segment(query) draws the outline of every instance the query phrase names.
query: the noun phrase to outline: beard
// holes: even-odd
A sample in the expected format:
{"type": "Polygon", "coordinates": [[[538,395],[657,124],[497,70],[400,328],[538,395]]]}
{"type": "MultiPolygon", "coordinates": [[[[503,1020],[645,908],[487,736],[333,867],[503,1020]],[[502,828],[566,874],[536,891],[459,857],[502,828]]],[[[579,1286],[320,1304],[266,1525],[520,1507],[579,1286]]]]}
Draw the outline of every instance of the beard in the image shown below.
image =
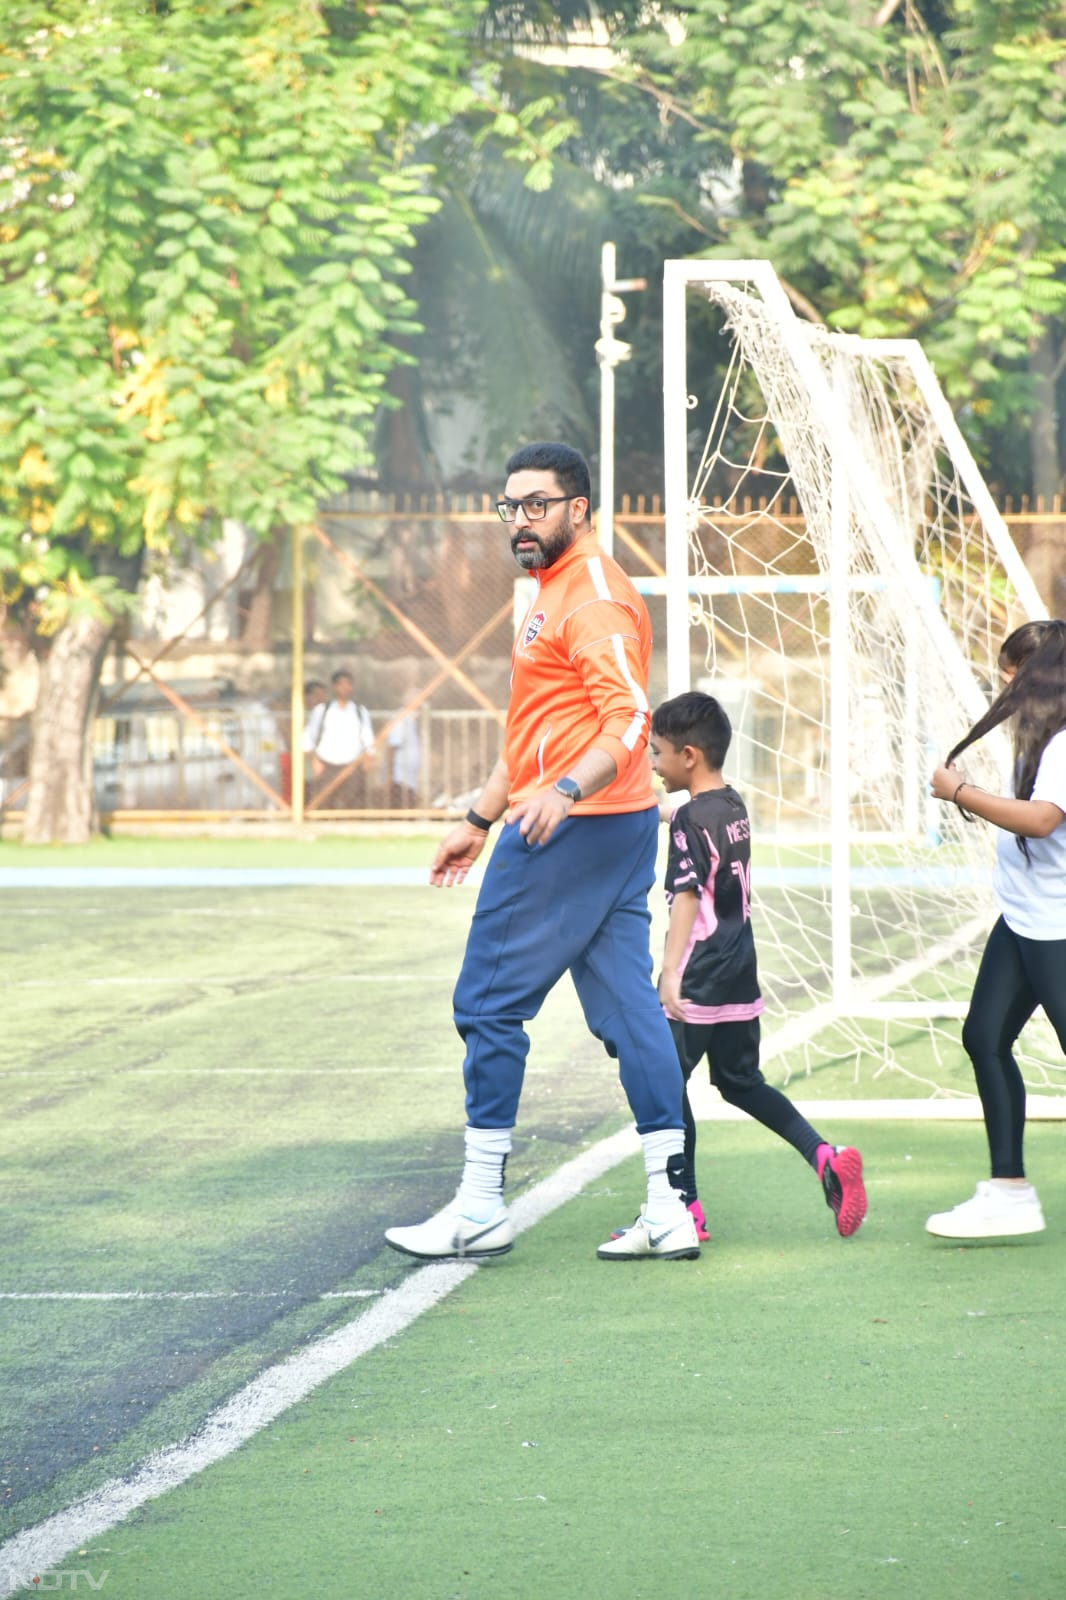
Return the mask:
{"type": "Polygon", "coordinates": [[[560,524],[552,535],[542,536],[535,531],[536,525],[528,525],[511,537],[512,553],[518,565],[527,571],[542,570],[550,567],[570,548],[576,537],[571,519],[569,506],[565,506],[560,524]],[[519,551],[516,547],[519,540],[532,541],[534,548],[519,551]]]}

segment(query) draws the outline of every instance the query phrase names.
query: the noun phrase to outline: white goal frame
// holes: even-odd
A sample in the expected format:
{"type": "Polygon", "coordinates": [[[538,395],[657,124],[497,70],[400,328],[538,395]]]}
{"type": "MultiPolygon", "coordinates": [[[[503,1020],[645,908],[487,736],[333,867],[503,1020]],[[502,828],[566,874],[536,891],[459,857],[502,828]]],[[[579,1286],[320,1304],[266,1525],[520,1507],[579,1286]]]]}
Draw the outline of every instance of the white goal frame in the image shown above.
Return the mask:
{"type": "MultiPolygon", "coordinates": [[[[665,579],[641,583],[642,592],[661,591],[665,597],[668,694],[675,695],[691,687],[691,603],[694,595],[774,589],[775,578],[695,577],[690,570],[690,529],[699,512],[688,455],[691,407],[687,380],[688,292],[723,284],[758,296],[771,319],[797,383],[831,466],[829,569],[805,581],[823,594],[828,610],[828,769],[831,966],[829,999],[790,1018],[765,1041],[764,1056],[779,1055],[838,1017],[879,1019],[958,1016],[963,1005],[886,999],[906,976],[905,964],[868,981],[854,975],[849,877],[854,839],[849,806],[849,587],[863,581],[850,574],[848,555],[853,510],[858,506],[887,578],[904,593],[949,674],[971,722],[987,709],[987,692],[977,680],[908,543],[908,535],[852,440],[849,418],[824,369],[771,264],[762,260],[667,260],[664,265],[664,361],[665,579]]],[[[921,346],[914,340],[864,340],[819,329],[822,339],[904,364],[939,433],[941,445],[982,524],[1014,592],[1016,609],[1032,620],[1048,613],[972,456],[921,346]]],[[[984,915],[970,919],[936,949],[936,959],[949,961],[991,925],[984,915]]],[[[929,951],[916,958],[916,971],[927,966],[929,951]]]]}

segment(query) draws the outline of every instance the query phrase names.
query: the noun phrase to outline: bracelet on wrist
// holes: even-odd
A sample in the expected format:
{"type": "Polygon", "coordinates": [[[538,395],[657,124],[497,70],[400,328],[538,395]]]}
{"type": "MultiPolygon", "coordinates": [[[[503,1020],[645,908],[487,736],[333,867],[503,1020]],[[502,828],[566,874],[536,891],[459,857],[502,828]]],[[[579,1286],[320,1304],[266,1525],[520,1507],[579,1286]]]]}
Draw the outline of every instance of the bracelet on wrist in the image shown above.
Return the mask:
{"type": "Polygon", "coordinates": [[[485,818],[471,808],[466,814],[465,821],[481,831],[488,833],[493,825],[492,821],[485,818]]]}
{"type": "Polygon", "coordinates": [[[958,798],[960,792],[962,788],[967,786],[974,787],[968,780],[962,780],[957,786],[951,799],[956,805],[964,821],[971,822],[975,820],[973,814],[964,807],[958,798]]]}

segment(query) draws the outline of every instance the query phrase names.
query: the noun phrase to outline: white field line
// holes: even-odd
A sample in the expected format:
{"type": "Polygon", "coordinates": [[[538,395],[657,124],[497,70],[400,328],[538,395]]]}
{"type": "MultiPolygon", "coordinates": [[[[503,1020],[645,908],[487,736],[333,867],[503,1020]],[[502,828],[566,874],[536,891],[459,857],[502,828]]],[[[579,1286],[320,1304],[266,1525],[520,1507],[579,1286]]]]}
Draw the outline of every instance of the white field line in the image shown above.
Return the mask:
{"type": "MultiPolygon", "coordinates": [[[[291,923],[291,910],[286,906],[277,907],[237,905],[231,906],[171,906],[161,903],[154,910],[159,919],[190,917],[198,919],[217,917],[236,919],[242,922],[255,918],[280,922],[289,927],[291,923]]],[[[115,916],[114,907],[106,905],[69,907],[53,901],[43,904],[20,906],[17,914],[20,919],[35,916],[61,918],[64,923],[82,917],[115,916]]],[[[5,886],[0,880],[0,890],[5,886]]]]}
{"type": "MultiPolygon", "coordinates": [[[[294,1297],[296,1291],[134,1291],[0,1291],[0,1301],[138,1301],[207,1301],[249,1299],[285,1299],[294,1297]]],[[[385,1291],[373,1289],[325,1291],[316,1297],[320,1300],[374,1298],[385,1291]]]]}
{"type": "MultiPolygon", "coordinates": [[[[891,1120],[980,1120],[982,1112],[977,1096],[958,1094],[917,1098],[895,1098],[840,1100],[792,1100],[799,1110],[812,1122],[835,1120],[861,1122],[891,1120]]],[[[169,1065],[121,1069],[118,1082],[146,1077],[207,1076],[299,1077],[316,1076],[441,1076],[454,1074],[454,1065],[380,1064],[369,1065],[317,1066],[297,1065],[271,1066],[191,1066],[169,1065]]],[[[746,1121],[746,1113],[725,1103],[708,1081],[691,1078],[687,1089],[696,1121],[746,1121]]],[[[106,1069],[21,1067],[0,1069],[0,1082],[20,1078],[94,1081],[113,1077],[106,1069]]],[[[1027,1120],[1066,1120],[1066,1097],[1030,1090],[1026,1106],[1027,1120]]],[[[528,1065],[526,1079],[552,1075],[550,1068],[528,1065]]]]}
{"type": "MultiPolygon", "coordinates": [[[[799,1100],[788,1094],[799,1112],[815,1125],[823,1121],[849,1121],[860,1122],[893,1120],[946,1121],[977,1121],[982,1119],[982,1107],[976,1095],[966,1095],[903,1099],[888,1098],[860,1100],[799,1100]]],[[[704,1080],[697,1081],[694,1074],[688,1085],[690,1101],[696,1121],[750,1121],[744,1112],[723,1102],[717,1091],[704,1080]]],[[[1027,1120],[1066,1120],[1066,1097],[1029,1092],[1026,1104],[1027,1120]]]]}
{"type": "Polygon", "coordinates": [[[331,970],[305,973],[210,975],[199,976],[175,974],[135,975],[104,977],[71,977],[16,980],[5,985],[9,989],[61,989],[65,991],[77,986],[114,988],[171,986],[186,987],[223,987],[307,983],[327,983],[332,986],[338,983],[407,984],[454,983],[455,974],[388,973],[344,973],[331,970]]]}
{"type": "MultiPolygon", "coordinates": [[[[170,917],[192,916],[197,918],[208,917],[228,917],[243,920],[254,917],[271,919],[288,922],[291,912],[285,907],[276,908],[235,905],[231,907],[170,906],[159,905],[158,914],[170,917]]],[[[82,916],[114,916],[114,907],[105,905],[68,907],[52,902],[48,904],[20,906],[18,912],[19,919],[30,916],[45,916],[54,918],[61,915],[64,922],[82,916]]]]}
{"type": "MultiPolygon", "coordinates": [[[[57,1078],[61,1084],[78,1077],[93,1081],[103,1077],[112,1082],[125,1083],[126,1078],[265,1077],[334,1078],[357,1078],[374,1077],[385,1072],[391,1077],[456,1077],[455,1062],[450,1066],[425,1067],[415,1061],[408,1061],[400,1068],[389,1062],[379,1062],[372,1067],[307,1067],[302,1065],[285,1067],[119,1067],[113,1072],[105,1067],[1,1067],[0,1078],[57,1078]]],[[[526,1067],[525,1078],[554,1077],[551,1067],[526,1067]]]]}
{"type": "MultiPolygon", "coordinates": [[[[0,1551],[0,1593],[7,1595],[22,1585],[28,1572],[51,1572],[70,1554],[107,1531],[131,1513],[231,1453],[294,1404],[363,1355],[395,1336],[478,1270],[476,1262],[456,1261],[431,1264],[416,1270],[354,1320],[259,1375],[206,1419],[194,1436],[150,1455],[125,1478],[114,1479],[42,1522],[13,1536],[0,1551]]],[[[525,1232],[640,1147],[634,1128],[630,1127],[597,1144],[519,1197],[511,1208],[517,1231],[525,1232]]]]}

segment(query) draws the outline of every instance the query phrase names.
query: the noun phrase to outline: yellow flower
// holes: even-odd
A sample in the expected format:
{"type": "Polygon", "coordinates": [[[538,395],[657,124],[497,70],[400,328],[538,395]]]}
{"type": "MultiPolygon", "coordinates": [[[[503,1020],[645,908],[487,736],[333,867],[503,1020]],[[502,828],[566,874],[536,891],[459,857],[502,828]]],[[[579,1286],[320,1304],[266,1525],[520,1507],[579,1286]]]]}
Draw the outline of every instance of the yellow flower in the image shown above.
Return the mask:
{"type": "Polygon", "coordinates": [[[54,474],[47,460],[39,446],[31,445],[25,450],[19,464],[19,473],[24,482],[31,487],[36,487],[54,482],[54,474]]]}

